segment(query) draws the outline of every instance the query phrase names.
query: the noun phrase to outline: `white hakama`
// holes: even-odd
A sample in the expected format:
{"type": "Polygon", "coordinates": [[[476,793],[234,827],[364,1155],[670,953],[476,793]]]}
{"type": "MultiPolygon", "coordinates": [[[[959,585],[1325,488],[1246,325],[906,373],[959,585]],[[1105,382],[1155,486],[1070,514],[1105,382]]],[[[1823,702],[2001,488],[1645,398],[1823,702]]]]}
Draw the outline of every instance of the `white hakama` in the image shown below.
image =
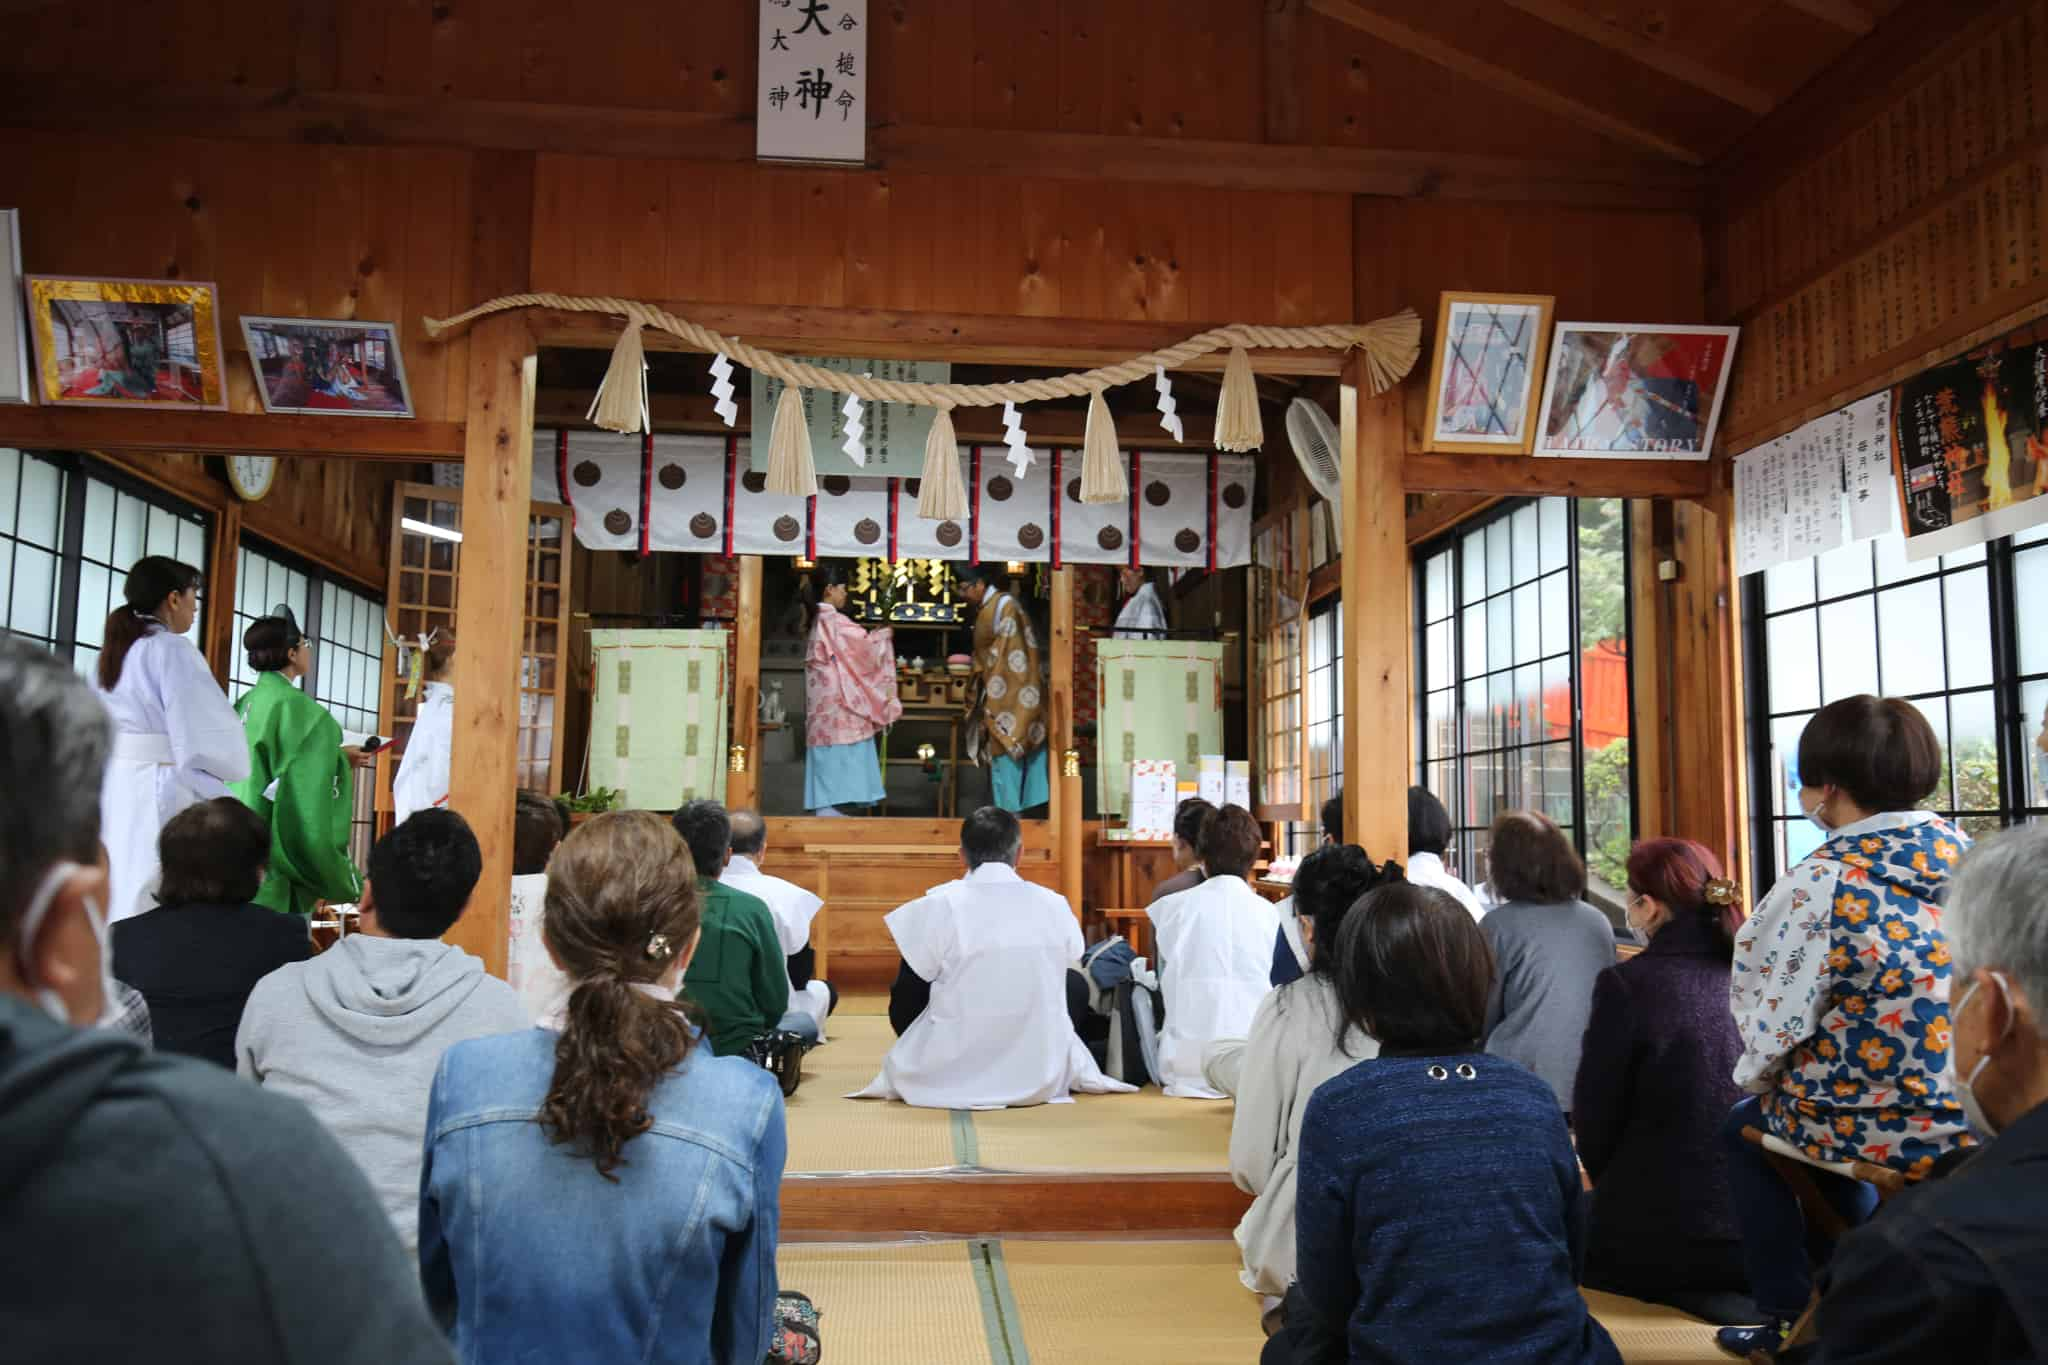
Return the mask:
{"type": "Polygon", "coordinates": [[[412,728],[392,786],[395,826],[419,810],[446,806],[450,790],[452,757],[453,685],[441,682],[425,683],[412,728]]]}
{"type": "Polygon", "coordinates": [[[917,1107],[983,1109],[1068,1102],[1071,1092],[1130,1092],[1136,1088],[1104,1076],[1071,1026],[1066,1004],[1065,975],[1084,949],[1077,921],[1064,898],[1024,880],[1007,864],[989,863],[891,912],[885,921],[909,969],[931,984],[930,1003],[890,1050],[879,1076],[851,1098],[899,1098],[917,1107]]]}
{"type": "MultiPolygon", "coordinates": [[[[750,857],[734,854],[719,881],[761,899],[769,909],[785,958],[802,950],[810,940],[812,922],[823,902],[817,895],[790,881],[763,873],[750,857]]],[[[787,1009],[810,1015],[819,1024],[820,1040],[824,1041],[823,1026],[830,1002],[829,988],[816,977],[801,989],[791,986],[787,1009]]]]}
{"type": "Polygon", "coordinates": [[[177,813],[198,802],[231,795],[227,784],[248,778],[251,764],[244,727],[196,648],[187,639],[156,628],[130,646],[115,688],[100,694],[113,722],[112,748],[102,787],[102,836],[110,863],[109,923],[153,909],[160,875],[158,840],[164,826],[177,813]]]}
{"type": "Polygon", "coordinates": [[[1276,908],[1237,876],[1212,876],[1200,885],[1164,898],[1146,907],[1154,929],[1166,1021],[1159,1040],[1159,1062],[1167,1096],[1219,1099],[1228,1097],[1208,1084],[1202,1072],[1204,1050],[1214,1041],[1246,1038],[1259,1005],[1269,989],[1275,946],[1282,922],[1276,908]]]}

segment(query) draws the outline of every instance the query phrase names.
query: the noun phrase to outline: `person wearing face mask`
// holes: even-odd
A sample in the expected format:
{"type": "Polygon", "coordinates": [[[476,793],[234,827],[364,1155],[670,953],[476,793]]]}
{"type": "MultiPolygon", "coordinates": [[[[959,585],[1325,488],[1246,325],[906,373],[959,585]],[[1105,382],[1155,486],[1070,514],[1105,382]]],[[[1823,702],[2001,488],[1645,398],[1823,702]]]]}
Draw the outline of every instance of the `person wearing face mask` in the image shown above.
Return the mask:
{"type": "Polygon", "coordinates": [[[195,803],[227,795],[230,784],[248,776],[250,760],[242,725],[197,648],[185,636],[198,617],[202,579],[198,568],[161,556],[146,556],[133,563],[123,586],[123,600],[106,617],[94,676],[114,726],[113,747],[102,784],[101,806],[112,881],[109,903],[111,921],[119,921],[154,908],[159,877],[158,838],[172,817],[195,803]]]}
{"type": "Polygon", "coordinates": [[[1597,976],[1571,1102],[1577,1152],[1592,1181],[1584,1283],[1599,1289],[1676,1306],[1717,1323],[1753,1323],[1718,1130],[1740,1093],[1731,1076],[1741,1046],[1726,1005],[1734,934],[1741,922],[1740,893],[1711,851],[1690,839],[1660,838],[1637,842],[1628,854],[1626,920],[1643,951],[1597,976]]]}
{"type": "Polygon", "coordinates": [[[2048,1360],[2048,1091],[2048,918],[2042,907],[2048,884],[2048,824],[2036,822],[1985,841],[1965,859],[1944,914],[1960,990],[1950,1017],[1957,1095],[1985,1146],[1951,1173],[1893,1199],[1875,1218],[1843,1240],[1829,1268],[1818,1316],[1820,1365],[1916,1365],[1927,1361],[2014,1362],[2048,1360]]]}
{"type": "MultiPolygon", "coordinates": [[[[1750,1286],[1764,1322],[1723,1329],[1718,1339],[1724,1351],[1773,1357],[1812,1296],[1806,1231],[1796,1197],[1758,1147],[1741,1138],[1744,1126],[1769,1132],[1818,1161],[1866,1160],[1920,1179],[1944,1156],[1973,1142],[1954,1090],[1950,1038],[1951,956],[1941,919],[1952,876],[1970,842],[1952,823],[1918,806],[1936,787],[1947,761],[1931,725],[1910,702],[1862,695],[1833,702],[1813,715],[1798,742],[1799,805],[1827,834],[1819,848],[1778,880],[1737,937],[1729,997],[1742,1047],[1733,1080],[1751,1096],[1735,1106],[1721,1129],[1750,1286]]],[[[1877,1199],[1873,1186],[1817,1169],[1812,1180],[1851,1226],[1867,1218],[1877,1199]]]]}
{"type": "Polygon", "coordinates": [[[109,875],[99,863],[99,782],[111,746],[108,714],[66,662],[20,641],[0,638],[0,790],[35,795],[0,806],[0,1221],[13,1248],[0,1289],[6,1359],[57,1362],[147,1359],[160,1365],[278,1359],[317,1365],[446,1364],[451,1349],[424,1306],[419,1280],[359,1170],[301,1105],[263,1093],[204,1061],[151,1052],[130,1035],[90,1025],[104,1018],[112,995],[106,915],[109,875]],[[295,1272],[320,1258],[349,1266],[339,1279],[295,1272]]]}

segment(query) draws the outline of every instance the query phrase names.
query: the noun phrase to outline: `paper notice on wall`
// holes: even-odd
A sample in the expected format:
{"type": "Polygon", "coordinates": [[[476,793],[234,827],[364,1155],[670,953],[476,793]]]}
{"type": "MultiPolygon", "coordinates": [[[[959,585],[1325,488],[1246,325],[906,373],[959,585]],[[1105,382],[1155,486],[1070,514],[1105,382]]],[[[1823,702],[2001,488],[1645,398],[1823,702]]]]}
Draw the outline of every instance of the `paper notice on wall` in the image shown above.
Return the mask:
{"type": "Polygon", "coordinates": [[[1177,766],[1174,760],[1135,760],[1130,764],[1129,805],[1128,826],[1132,837],[1140,839],[1164,839],[1172,837],[1177,800],[1177,766]]]}
{"type": "Polygon", "coordinates": [[[1781,455],[1784,437],[1747,451],[1736,458],[1734,490],[1736,570],[1738,577],[1765,570],[1786,559],[1786,518],[1781,455]]]}
{"type": "Polygon", "coordinates": [[[1836,434],[1835,413],[1805,424],[1791,435],[1789,439],[1787,558],[1795,560],[1812,557],[1842,544],[1842,476],[1836,434]]]}
{"type": "Polygon", "coordinates": [[[1892,459],[1891,420],[1891,391],[1886,390],[1852,404],[1841,411],[1845,497],[1851,540],[1860,541],[1891,532],[1897,524],[1897,498],[1892,459]]]}
{"type": "Polygon", "coordinates": [[[867,0],[760,0],[757,27],[757,159],[863,163],[867,120],[867,0]]]}

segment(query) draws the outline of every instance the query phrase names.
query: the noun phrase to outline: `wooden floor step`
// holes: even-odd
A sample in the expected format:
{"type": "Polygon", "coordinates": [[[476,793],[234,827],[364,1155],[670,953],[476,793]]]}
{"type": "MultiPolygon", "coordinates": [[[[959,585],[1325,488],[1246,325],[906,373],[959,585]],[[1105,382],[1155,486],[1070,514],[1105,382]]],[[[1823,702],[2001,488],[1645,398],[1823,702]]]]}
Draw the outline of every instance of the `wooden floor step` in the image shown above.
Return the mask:
{"type": "Polygon", "coordinates": [[[790,1175],[781,1189],[781,1237],[783,1241],[875,1241],[929,1236],[948,1237],[1148,1235],[1227,1239],[1251,1201],[1225,1175],[1204,1173],[1172,1174],[1076,1172],[1011,1172],[970,1170],[900,1174],[790,1175]]]}

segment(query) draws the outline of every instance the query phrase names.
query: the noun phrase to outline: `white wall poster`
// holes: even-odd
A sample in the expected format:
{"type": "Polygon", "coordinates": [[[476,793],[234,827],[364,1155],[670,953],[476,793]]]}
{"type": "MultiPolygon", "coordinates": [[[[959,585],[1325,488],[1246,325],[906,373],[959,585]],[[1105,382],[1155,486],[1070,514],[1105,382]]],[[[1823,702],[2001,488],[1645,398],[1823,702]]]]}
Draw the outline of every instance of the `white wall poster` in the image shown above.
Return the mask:
{"type": "Polygon", "coordinates": [[[867,114],[867,0],[759,0],[757,91],[757,158],[764,160],[864,163],[867,114]]]}

